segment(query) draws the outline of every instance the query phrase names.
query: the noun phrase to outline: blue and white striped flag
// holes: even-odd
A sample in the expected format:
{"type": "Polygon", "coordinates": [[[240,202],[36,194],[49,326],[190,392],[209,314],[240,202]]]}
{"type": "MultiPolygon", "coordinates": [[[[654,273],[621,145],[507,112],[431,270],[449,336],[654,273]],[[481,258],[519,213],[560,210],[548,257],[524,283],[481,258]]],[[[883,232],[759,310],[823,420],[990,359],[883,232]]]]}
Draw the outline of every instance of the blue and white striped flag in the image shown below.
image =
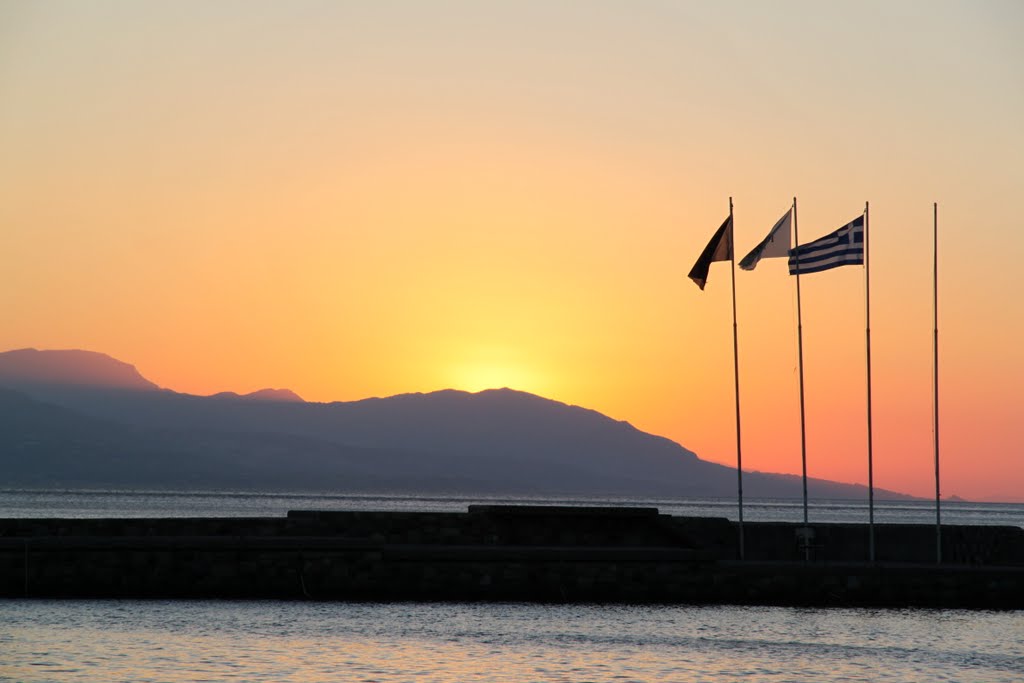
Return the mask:
{"type": "Polygon", "coordinates": [[[864,263],[864,216],[862,215],[851,222],[835,231],[812,242],[789,249],[789,271],[791,275],[814,273],[845,265],[860,265],[864,263]]]}

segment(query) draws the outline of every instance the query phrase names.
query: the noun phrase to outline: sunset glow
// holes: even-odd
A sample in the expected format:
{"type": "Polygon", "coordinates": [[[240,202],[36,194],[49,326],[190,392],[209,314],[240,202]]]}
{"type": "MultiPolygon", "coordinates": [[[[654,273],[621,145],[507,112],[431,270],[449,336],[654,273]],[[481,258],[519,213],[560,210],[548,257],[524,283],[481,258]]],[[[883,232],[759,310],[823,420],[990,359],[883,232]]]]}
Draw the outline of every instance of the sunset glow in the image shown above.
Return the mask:
{"type": "MultiPolygon", "coordinates": [[[[0,253],[0,348],[82,348],[128,361],[160,386],[200,394],[286,386],[311,401],[351,400],[409,392],[510,387],[597,410],[678,442],[710,461],[736,463],[729,264],[715,262],[703,293],[685,275],[734,200],[737,252],[746,254],[798,196],[800,241],[812,240],[852,220],[870,200],[876,486],[932,496],[932,202],[939,202],[943,495],[1024,501],[1019,388],[1024,385],[1022,189],[1024,185],[1024,5],[1017,3],[691,3],[251,2],[15,2],[0,5],[0,253]]],[[[801,279],[810,476],[866,482],[864,270],[849,267],[801,279]]],[[[782,258],[736,274],[744,460],[749,470],[800,473],[795,290],[782,258]]]]}

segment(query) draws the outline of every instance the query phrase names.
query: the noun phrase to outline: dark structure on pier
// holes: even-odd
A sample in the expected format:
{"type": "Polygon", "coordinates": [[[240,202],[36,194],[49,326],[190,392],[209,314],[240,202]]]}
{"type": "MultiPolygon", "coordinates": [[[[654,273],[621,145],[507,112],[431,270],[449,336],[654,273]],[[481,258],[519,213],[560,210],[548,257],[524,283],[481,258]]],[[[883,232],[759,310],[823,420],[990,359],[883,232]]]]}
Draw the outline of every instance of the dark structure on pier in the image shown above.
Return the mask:
{"type": "Polygon", "coordinates": [[[630,602],[977,607],[1024,610],[1024,529],[1016,527],[944,526],[942,566],[935,563],[934,528],[926,525],[876,525],[876,563],[867,563],[867,525],[815,524],[807,534],[799,524],[745,523],[746,560],[737,560],[737,528],[726,519],[669,517],[652,508],[471,506],[467,513],[340,512],[292,511],[286,518],[0,519],[0,597],[250,598],[346,600],[501,600],[559,602],[630,602]]]}

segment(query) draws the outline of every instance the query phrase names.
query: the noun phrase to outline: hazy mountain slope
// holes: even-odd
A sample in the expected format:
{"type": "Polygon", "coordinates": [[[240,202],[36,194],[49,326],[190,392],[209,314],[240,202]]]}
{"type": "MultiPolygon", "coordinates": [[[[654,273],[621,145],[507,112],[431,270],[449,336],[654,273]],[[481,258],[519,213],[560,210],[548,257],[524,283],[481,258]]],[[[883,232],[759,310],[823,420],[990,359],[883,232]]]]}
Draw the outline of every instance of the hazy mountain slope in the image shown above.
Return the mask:
{"type": "MultiPolygon", "coordinates": [[[[27,372],[13,373],[21,390],[37,399],[68,409],[39,419],[80,426],[85,417],[104,421],[105,430],[95,426],[64,444],[68,452],[95,459],[94,477],[107,473],[122,480],[128,475],[113,471],[129,451],[132,455],[130,470],[140,476],[139,487],[172,480],[206,481],[212,486],[366,489],[452,490],[457,484],[482,491],[670,496],[733,496],[737,487],[735,469],[703,461],[671,440],[645,433],[597,412],[506,389],[471,394],[453,390],[344,403],[316,404],[293,401],[260,400],[230,395],[199,397],[157,389],[153,383],[94,386],[77,382],[62,385],[54,382],[55,372],[44,373],[46,381],[33,384],[27,372]],[[165,468],[161,463],[178,458],[179,468],[165,468]]],[[[745,472],[744,485],[747,496],[800,497],[799,477],[745,472]]],[[[863,487],[813,480],[808,485],[813,496],[867,498],[863,487]]],[[[83,471],[82,462],[58,459],[58,441],[49,444],[55,475],[83,471]]],[[[11,362],[0,353],[0,386],[10,377],[11,362]]]]}
{"type": "Polygon", "coordinates": [[[7,387],[50,385],[83,386],[152,391],[159,390],[158,386],[143,377],[135,367],[100,353],[78,350],[41,351],[34,349],[22,349],[0,353],[0,384],[7,387]]]}
{"type": "Polygon", "coordinates": [[[240,394],[233,392],[221,392],[208,397],[210,398],[225,399],[238,399],[285,402],[305,402],[300,396],[291,390],[283,389],[268,388],[245,394],[240,394]]]}
{"type": "Polygon", "coordinates": [[[485,479],[474,479],[472,464],[445,455],[430,460],[417,453],[351,447],[299,437],[274,434],[157,430],[143,429],[82,415],[71,410],[37,401],[17,392],[0,389],[0,467],[4,473],[3,485],[16,487],[91,486],[95,487],[350,490],[416,489],[445,490],[471,485],[487,488],[485,479]]]}

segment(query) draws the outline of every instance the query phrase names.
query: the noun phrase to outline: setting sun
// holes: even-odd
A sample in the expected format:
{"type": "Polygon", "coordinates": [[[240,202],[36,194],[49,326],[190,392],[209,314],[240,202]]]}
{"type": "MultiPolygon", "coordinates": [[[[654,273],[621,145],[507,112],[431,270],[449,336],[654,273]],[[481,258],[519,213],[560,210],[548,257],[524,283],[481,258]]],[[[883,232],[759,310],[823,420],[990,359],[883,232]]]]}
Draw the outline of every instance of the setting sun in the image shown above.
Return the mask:
{"type": "Polygon", "coordinates": [[[491,389],[508,388],[548,396],[549,384],[542,375],[534,370],[527,361],[520,359],[512,349],[491,348],[468,353],[452,362],[447,385],[452,388],[475,392],[491,389]]]}
{"type": "MultiPolygon", "coordinates": [[[[931,497],[931,208],[939,202],[943,492],[973,498],[1018,499],[1023,486],[1014,457],[1022,437],[1015,391],[1024,381],[1024,322],[1006,302],[1021,298],[1019,212],[1003,201],[1024,187],[1024,89],[1016,4],[983,10],[968,2],[923,12],[881,2],[888,23],[834,4],[799,13],[720,3],[605,4],[580,10],[570,3],[255,3],[101,3],[14,3],[0,4],[0,187],[1,311],[0,348],[89,349],[131,362],[161,387],[197,395],[285,386],[312,402],[347,401],[452,388],[470,391],[507,387],[590,408],[677,442],[718,463],[736,462],[729,267],[716,263],[702,292],[685,275],[734,200],[736,248],[747,252],[799,195],[799,237],[804,243],[843,225],[870,200],[876,485],[931,497]],[[871,51],[833,49],[868,40],[871,51]]],[[[864,273],[852,269],[808,277],[802,288],[809,476],[865,483],[864,273]]],[[[778,259],[736,275],[744,467],[794,474],[801,471],[795,292],[784,262],[778,259]]]]}

